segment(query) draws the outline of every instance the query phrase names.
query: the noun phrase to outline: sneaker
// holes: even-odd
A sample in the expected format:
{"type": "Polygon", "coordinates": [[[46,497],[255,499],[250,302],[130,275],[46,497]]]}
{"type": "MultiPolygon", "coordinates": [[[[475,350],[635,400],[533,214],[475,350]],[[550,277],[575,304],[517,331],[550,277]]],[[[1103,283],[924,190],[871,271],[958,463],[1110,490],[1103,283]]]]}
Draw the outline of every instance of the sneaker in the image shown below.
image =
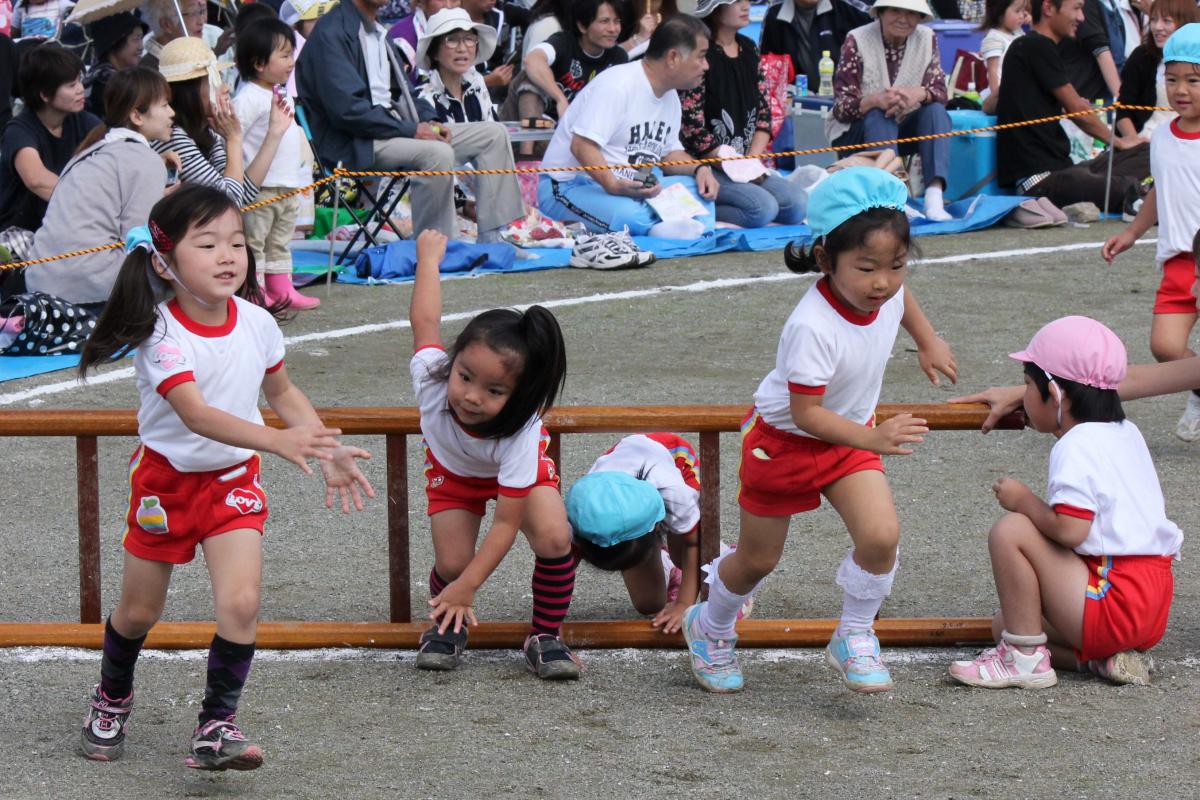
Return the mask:
{"type": "Polygon", "coordinates": [[[640,266],[638,252],[629,248],[617,234],[609,233],[598,233],[580,236],[576,238],[569,263],[570,267],[604,270],[634,268],[640,266]]]}
{"type": "Polygon", "coordinates": [[[636,253],[638,258],[637,267],[642,267],[650,265],[656,261],[656,255],[651,251],[640,249],[633,239],[626,225],[621,231],[612,233],[616,238],[630,250],[636,253]]]}
{"type": "Polygon", "coordinates": [[[737,640],[736,635],[727,639],[711,639],[700,629],[699,618],[705,603],[699,603],[689,607],[684,615],[682,631],[690,652],[689,659],[691,669],[701,687],[708,691],[716,693],[732,693],[741,691],[744,686],[743,677],[737,662],[735,648],[737,640]]]}
{"type": "Polygon", "coordinates": [[[1149,177],[1137,185],[1129,187],[1124,194],[1122,206],[1122,220],[1127,223],[1133,222],[1141,208],[1145,198],[1154,185],[1153,178],[1149,177]]]}
{"type": "Polygon", "coordinates": [[[949,676],[966,685],[993,689],[1012,688],[1042,689],[1057,685],[1057,675],[1051,665],[1051,655],[1046,645],[1041,645],[1030,655],[1002,640],[996,647],[985,650],[974,661],[954,661],[949,668],[949,676]]]}
{"type": "Polygon", "coordinates": [[[123,698],[108,698],[96,684],[89,696],[89,708],[82,730],[81,750],[87,758],[99,761],[114,761],[122,756],[129,716],[132,710],[133,694],[123,698]]]}
{"type": "Polygon", "coordinates": [[[1187,442],[1194,442],[1200,439],[1200,398],[1194,393],[1189,393],[1187,404],[1184,412],[1177,425],[1176,432],[1177,437],[1187,442]]]}
{"type": "Polygon", "coordinates": [[[243,771],[256,769],[263,764],[263,753],[259,747],[249,742],[232,718],[225,720],[211,720],[198,726],[193,735],[191,745],[191,754],[185,761],[186,766],[196,769],[222,771],[230,769],[243,771]]]}
{"type": "Polygon", "coordinates": [[[528,669],[542,679],[551,680],[575,680],[579,678],[581,670],[579,661],[560,637],[542,633],[529,635],[525,641],[523,649],[528,669]]]}
{"type": "Polygon", "coordinates": [[[851,630],[840,636],[835,633],[825,651],[826,662],[839,672],[845,685],[853,691],[868,693],[890,691],[894,685],[889,672],[880,657],[880,645],[873,630],[851,630]]]}
{"type": "Polygon", "coordinates": [[[420,636],[419,649],[416,661],[416,668],[435,671],[448,671],[456,669],[459,664],[468,639],[468,629],[464,623],[457,634],[451,628],[442,633],[437,632],[439,625],[435,623],[420,636]]]}
{"type": "Polygon", "coordinates": [[[1133,650],[1118,653],[1102,661],[1096,660],[1087,662],[1087,666],[1090,671],[1117,685],[1136,685],[1143,686],[1150,685],[1150,674],[1154,668],[1153,659],[1148,654],[1133,650]]]}

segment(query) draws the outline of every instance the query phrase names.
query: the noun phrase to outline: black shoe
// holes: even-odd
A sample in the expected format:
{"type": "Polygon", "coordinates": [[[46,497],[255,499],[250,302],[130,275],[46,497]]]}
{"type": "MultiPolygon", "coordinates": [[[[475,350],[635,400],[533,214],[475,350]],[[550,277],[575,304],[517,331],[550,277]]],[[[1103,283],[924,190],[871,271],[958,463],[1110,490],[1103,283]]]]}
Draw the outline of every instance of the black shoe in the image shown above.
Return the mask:
{"type": "Polygon", "coordinates": [[[463,624],[457,634],[450,628],[444,633],[438,633],[438,624],[435,624],[421,635],[419,651],[416,660],[416,667],[420,669],[439,671],[454,670],[458,665],[467,642],[468,634],[467,626],[463,624]]]}
{"type": "Polygon", "coordinates": [[[1145,197],[1155,184],[1151,176],[1138,184],[1127,189],[1124,196],[1122,207],[1122,220],[1127,223],[1133,222],[1143,203],[1145,197]]]}
{"type": "Polygon", "coordinates": [[[527,667],[540,678],[550,680],[574,680],[580,678],[580,664],[565,642],[561,638],[547,634],[531,634],[526,640],[523,648],[527,667]]]}

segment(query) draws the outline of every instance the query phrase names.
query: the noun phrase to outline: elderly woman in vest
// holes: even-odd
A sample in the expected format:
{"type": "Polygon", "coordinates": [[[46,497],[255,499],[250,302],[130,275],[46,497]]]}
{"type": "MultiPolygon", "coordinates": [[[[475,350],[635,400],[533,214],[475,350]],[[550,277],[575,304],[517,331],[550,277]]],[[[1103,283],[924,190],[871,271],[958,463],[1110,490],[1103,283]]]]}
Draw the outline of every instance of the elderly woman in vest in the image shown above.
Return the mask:
{"type": "MultiPolygon", "coordinates": [[[[952,126],[945,107],[947,100],[946,82],[933,29],[918,24],[933,17],[926,0],[877,0],[870,12],[875,21],[851,31],[844,42],[834,82],[835,103],[825,131],[834,145],[853,145],[907,137],[949,132],[952,126]]],[[[949,166],[949,140],[940,138],[900,146],[901,154],[919,153],[925,192],[925,215],[933,221],[951,220],[943,205],[943,193],[949,166]]]]}

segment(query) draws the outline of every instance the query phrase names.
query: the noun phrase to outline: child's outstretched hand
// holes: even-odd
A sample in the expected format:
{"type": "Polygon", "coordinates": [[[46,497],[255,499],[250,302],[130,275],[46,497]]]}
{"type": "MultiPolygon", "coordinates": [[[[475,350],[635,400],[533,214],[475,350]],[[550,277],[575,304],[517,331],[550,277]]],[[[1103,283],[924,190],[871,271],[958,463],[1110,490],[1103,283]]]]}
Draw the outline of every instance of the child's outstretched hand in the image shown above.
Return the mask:
{"type": "Polygon", "coordinates": [[[677,602],[669,604],[654,616],[651,622],[652,626],[665,634],[672,634],[681,630],[683,617],[688,607],[686,603],[677,602]]]}
{"type": "Polygon", "coordinates": [[[300,425],[277,431],[277,445],[271,450],[277,455],[299,466],[306,474],[311,475],[312,470],[307,461],[310,457],[328,461],[331,457],[331,451],[340,446],[337,438],[341,433],[340,429],[327,428],[322,425],[300,425]]]}
{"type": "Polygon", "coordinates": [[[896,415],[872,429],[876,443],[871,450],[882,455],[905,455],[912,454],[913,450],[903,446],[923,442],[923,435],[929,431],[925,420],[906,413],[896,415]]]}
{"type": "Polygon", "coordinates": [[[1135,244],[1137,238],[1131,231],[1129,227],[1119,233],[1107,239],[1102,246],[1101,254],[1105,261],[1111,264],[1118,255],[1128,250],[1135,244]]]}
{"type": "Polygon", "coordinates": [[[957,383],[957,368],[953,353],[948,344],[941,337],[934,337],[924,346],[919,346],[917,351],[919,366],[933,384],[937,385],[941,383],[936,373],[940,372],[950,379],[951,383],[957,383]]]}
{"type": "Polygon", "coordinates": [[[430,618],[436,622],[440,621],[439,634],[444,633],[449,629],[456,633],[468,625],[476,625],[477,621],[472,608],[473,604],[474,591],[457,579],[446,586],[440,594],[428,601],[432,609],[430,618]]]}
{"type": "Polygon", "coordinates": [[[375,498],[374,489],[359,468],[356,459],[367,460],[371,458],[370,453],[360,448],[343,445],[335,448],[329,453],[329,460],[322,460],[320,464],[326,484],[325,508],[333,508],[335,494],[340,495],[342,513],[349,514],[351,501],[356,511],[361,511],[365,508],[360,490],[370,498],[375,498]]]}
{"type": "Polygon", "coordinates": [[[1031,489],[1020,481],[1009,477],[1005,477],[996,481],[992,489],[1001,507],[1010,512],[1018,512],[1018,507],[1025,498],[1033,494],[1031,489]]]}
{"type": "Polygon", "coordinates": [[[417,236],[417,262],[426,263],[431,262],[439,265],[446,255],[448,237],[436,229],[425,229],[417,236]]]}

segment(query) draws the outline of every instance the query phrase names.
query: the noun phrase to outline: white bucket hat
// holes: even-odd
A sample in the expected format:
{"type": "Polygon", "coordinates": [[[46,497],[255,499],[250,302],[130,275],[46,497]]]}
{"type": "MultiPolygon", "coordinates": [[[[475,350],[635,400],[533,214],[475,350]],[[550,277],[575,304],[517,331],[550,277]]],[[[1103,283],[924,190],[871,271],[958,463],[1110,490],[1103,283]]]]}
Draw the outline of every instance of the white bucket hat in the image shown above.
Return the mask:
{"type": "MultiPolygon", "coordinates": [[[[708,16],[718,8],[723,5],[732,4],[738,0],[698,0],[693,14],[700,18],[704,18],[708,16]]],[[[680,11],[686,14],[681,5],[680,11]]]]}
{"type": "Polygon", "coordinates": [[[928,22],[935,18],[927,0],[876,0],[875,4],[870,8],[869,13],[872,18],[877,18],[881,8],[893,8],[916,12],[923,16],[923,21],[928,22]]]}
{"type": "Polygon", "coordinates": [[[444,8],[428,19],[425,32],[419,38],[416,50],[416,65],[419,69],[428,70],[433,69],[428,52],[430,44],[439,37],[455,31],[475,31],[479,38],[475,64],[484,63],[492,56],[496,48],[497,32],[491,26],[481,23],[473,23],[467,11],[461,8],[444,8]]]}

